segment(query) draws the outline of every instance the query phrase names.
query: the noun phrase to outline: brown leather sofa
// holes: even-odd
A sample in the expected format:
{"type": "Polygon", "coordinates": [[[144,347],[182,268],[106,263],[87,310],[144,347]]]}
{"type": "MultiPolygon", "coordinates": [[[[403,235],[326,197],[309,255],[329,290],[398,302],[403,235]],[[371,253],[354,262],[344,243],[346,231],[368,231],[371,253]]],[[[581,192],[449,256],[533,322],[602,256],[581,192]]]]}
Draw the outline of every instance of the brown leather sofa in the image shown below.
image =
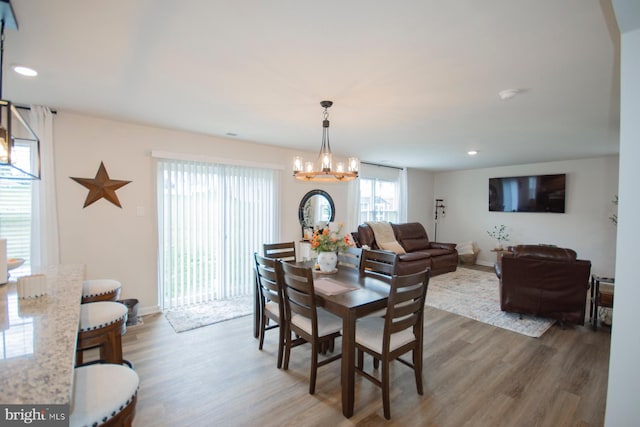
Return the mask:
{"type": "Polygon", "coordinates": [[[518,245],[503,254],[500,262],[495,264],[496,273],[500,280],[500,291],[501,311],[535,315],[556,319],[562,322],[580,325],[584,324],[586,300],[591,265],[590,261],[576,259],[576,252],[570,249],[540,245],[518,245]]]}
{"type": "MultiPolygon", "coordinates": [[[[458,264],[458,254],[456,250],[456,244],[431,242],[422,224],[415,222],[413,223],[391,224],[396,239],[406,252],[405,254],[399,254],[397,274],[402,275],[419,272],[428,267],[431,271],[431,276],[455,271],[458,264]]],[[[372,249],[380,249],[376,243],[373,231],[367,224],[360,224],[357,232],[351,233],[358,247],[365,245],[372,249]]]]}

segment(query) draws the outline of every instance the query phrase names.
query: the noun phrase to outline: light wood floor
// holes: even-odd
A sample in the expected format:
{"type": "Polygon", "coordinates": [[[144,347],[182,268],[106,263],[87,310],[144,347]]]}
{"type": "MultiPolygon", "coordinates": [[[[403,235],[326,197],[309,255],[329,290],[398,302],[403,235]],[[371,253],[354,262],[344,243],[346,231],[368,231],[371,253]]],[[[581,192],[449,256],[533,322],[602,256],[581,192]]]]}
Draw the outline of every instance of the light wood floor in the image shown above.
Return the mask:
{"type": "Polygon", "coordinates": [[[252,317],[248,316],[182,333],[176,334],[163,315],[146,316],[143,324],[130,328],[123,338],[125,357],[133,362],[141,380],[134,427],[225,426],[365,426],[385,424],[403,426],[602,426],[604,417],[610,340],[609,330],[603,329],[594,332],[588,327],[553,327],[539,339],[530,338],[426,306],[425,311],[424,375],[425,394],[418,396],[410,369],[396,362],[392,368],[391,422],[383,419],[380,390],[361,377],[356,377],[356,400],[354,417],[345,420],[341,411],[340,384],[340,361],[319,369],[315,396],[308,395],[309,345],[294,348],[289,371],[276,369],[276,330],[267,332],[264,349],[260,352],[252,333],[252,317]]]}

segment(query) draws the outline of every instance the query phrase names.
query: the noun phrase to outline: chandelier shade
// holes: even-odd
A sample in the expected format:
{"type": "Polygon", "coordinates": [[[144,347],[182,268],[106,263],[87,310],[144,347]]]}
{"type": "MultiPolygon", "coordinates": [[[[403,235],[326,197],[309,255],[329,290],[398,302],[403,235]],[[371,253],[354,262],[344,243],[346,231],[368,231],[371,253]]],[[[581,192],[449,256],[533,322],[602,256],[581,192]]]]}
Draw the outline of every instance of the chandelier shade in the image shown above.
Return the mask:
{"type": "Polygon", "coordinates": [[[0,100],[0,179],[16,179],[31,180],[40,178],[40,142],[38,138],[17,109],[10,101],[0,100]]]}
{"type": "Polygon", "coordinates": [[[0,43],[0,179],[20,179],[27,180],[40,179],[40,142],[36,134],[30,127],[12,102],[2,99],[2,90],[4,39],[4,28],[18,29],[17,21],[9,1],[0,1],[0,22],[1,26],[0,43]]]}
{"type": "Polygon", "coordinates": [[[329,130],[328,109],[333,105],[333,101],[323,101],[319,104],[324,108],[323,119],[322,123],[323,127],[322,142],[318,158],[316,162],[306,161],[300,156],[295,157],[293,163],[293,175],[297,180],[320,182],[340,182],[352,180],[358,178],[359,162],[358,158],[352,157],[348,158],[346,163],[343,161],[334,161],[330,146],[329,135],[329,130]]]}

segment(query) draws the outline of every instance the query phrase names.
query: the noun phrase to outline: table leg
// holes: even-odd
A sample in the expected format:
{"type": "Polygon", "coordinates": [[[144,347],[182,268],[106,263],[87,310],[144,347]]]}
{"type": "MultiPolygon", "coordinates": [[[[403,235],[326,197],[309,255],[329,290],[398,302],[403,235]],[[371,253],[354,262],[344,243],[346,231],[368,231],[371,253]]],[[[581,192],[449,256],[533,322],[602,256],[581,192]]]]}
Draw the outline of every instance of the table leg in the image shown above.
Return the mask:
{"type": "Polygon", "coordinates": [[[355,338],[356,316],[350,312],[343,318],[342,358],[341,365],[342,408],[344,417],[349,418],[353,415],[354,407],[355,378],[355,338]]]}

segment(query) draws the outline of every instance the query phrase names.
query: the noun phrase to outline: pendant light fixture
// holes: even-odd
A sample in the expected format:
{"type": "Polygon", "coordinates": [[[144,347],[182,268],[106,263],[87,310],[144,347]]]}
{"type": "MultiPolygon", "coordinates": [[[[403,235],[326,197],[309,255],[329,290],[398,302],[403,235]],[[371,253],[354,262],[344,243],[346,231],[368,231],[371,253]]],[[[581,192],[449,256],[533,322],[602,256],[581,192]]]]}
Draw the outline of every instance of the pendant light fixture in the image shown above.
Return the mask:
{"type": "Polygon", "coordinates": [[[343,162],[334,162],[329,140],[329,130],[328,109],[333,105],[333,101],[321,101],[320,105],[324,108],[323,119],[323,128],[322,143],[317,162],[305,162],[301,156],[295,156],[293,164],[293,176],[297,179],[306,181],[325,182],[340,182],[353,180],[358,177],[359,162],[357,158],[353,157],[349,158],[346,164],[343,162]]]}
{"type": "Polygon", "coordinates": [[[2,92],[4,45],[4,32],[5,28],[17,30],[18,26],[12,7],[9,0],[0,0],[0,112],[0,179],[18,179],[27,180],[40,179],[40,142],[37,136],[30,127],[12,102],[2,99],[2,92]]]}

